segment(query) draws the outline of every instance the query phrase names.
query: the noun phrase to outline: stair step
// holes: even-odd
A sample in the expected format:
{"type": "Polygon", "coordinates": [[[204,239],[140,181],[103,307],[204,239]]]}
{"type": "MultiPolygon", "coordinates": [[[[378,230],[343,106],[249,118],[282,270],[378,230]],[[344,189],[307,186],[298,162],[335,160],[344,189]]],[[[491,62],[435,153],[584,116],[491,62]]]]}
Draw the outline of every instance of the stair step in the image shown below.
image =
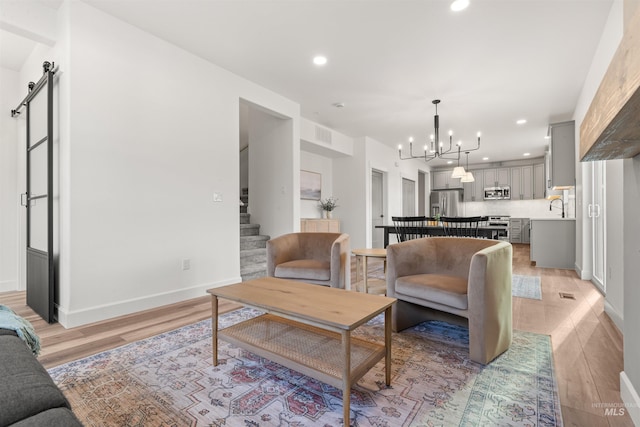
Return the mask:
{"type": "Polygon", "coordinates": [[[259,277],[265,276],[267,267],[266,262],[264,263],[257,263],[242,267],[240,272],[242,277],[256,273],[258,273],[261,275],[259,277]]]}
{"type": "Polygon", "coordinates": [[[260,248],[266,248],[266,243],[270,238],[270,236],[264,235],[256,235],[252,236],[240,236],[240,247],[241,251],[246,250],[260,248]]]}
{"type": "Polygon", "coordinates": [[[258,235],[259,233],[260,225],[258,224],[240,224],[240,236],[247,236],[258,235]]]}
{"type": "Polygon", "coordinates": [[[242,213],[241,211],[240,216],[240,224],[249,224],[250,222],[250,214],[248,213],[242,213]]]}
{"type": "Polygon", "coordinates": [[[241,250],[240,255],[240,263],[241,267],[246,266],[253,264],[265,264],[267,256],[266,248],[259,248],[255,249],[241,250]]]}

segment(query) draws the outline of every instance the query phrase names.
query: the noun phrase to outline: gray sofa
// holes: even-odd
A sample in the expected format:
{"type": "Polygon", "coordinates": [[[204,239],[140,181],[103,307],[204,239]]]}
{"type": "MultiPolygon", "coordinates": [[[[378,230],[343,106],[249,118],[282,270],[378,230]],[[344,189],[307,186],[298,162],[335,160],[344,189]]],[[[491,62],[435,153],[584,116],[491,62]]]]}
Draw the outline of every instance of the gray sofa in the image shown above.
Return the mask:
{"type": "Polygon", "coordinates": [[[469,352],[471,360],[486,364],[508,349],[512,340],[512,247],[510,243],[495,240],[448,237],[428,237],[387,246],[387,296],[398,299],[392,311],[392,329],[397,332],[426,320],[437,319],[467,325],[469,329],[469,352]]]}
{"type": "Polygon", "coordinates": [[[0,427],[10,426],[21,427],[64,427],[83,426],[72,412],[68,401],[57,387],[43,366],[39,363],[25,343],[12,330],[0,329],[0,427]]]}

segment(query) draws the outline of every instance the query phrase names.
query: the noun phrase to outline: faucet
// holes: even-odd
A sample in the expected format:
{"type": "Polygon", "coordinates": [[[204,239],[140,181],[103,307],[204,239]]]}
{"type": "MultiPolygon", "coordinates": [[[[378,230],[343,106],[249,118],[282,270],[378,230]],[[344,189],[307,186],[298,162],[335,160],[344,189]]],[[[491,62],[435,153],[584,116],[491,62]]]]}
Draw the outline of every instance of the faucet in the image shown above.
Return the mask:
{"type": "Polygon", "coordinates": [[[565,218],[564,203],[563,199],[562,198],[558,198],[551,201],[550,204],[549,210],[551,211],[553,206],[553,202],[557,200],[559,200],[561,201],[562,211],[562,218],[565,218]]]}

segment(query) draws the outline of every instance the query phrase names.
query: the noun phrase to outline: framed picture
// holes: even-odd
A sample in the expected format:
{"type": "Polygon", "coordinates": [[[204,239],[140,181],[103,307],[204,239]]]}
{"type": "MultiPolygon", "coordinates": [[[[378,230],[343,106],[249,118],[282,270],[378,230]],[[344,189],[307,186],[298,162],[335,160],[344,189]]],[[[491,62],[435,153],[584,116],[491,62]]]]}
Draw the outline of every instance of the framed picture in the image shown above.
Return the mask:
{"type": "Polygon", "coordinates": [[[308,200],[321,200],[321,174],[319,173],[309,171],[301,170],[300,173],[300,198],[308,200]]]}

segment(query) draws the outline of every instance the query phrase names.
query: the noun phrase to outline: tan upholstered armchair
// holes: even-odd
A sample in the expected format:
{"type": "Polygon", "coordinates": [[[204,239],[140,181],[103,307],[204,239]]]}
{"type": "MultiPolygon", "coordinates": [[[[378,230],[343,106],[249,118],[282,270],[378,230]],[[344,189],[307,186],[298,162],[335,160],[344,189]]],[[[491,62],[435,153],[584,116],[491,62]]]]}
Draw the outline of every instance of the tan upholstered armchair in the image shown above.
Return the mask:
{"type": "Polygon", "coordinates": [[[486,364],[508,349],[512,340],[512,247],[510,243],[494,240],[448,237],[434,237],[418,239],[387,246],[387,296],[399,299],[393,309],[392,328],[397,332],[426,320],[434,319],[461,321],[469,326],[469,351],[471,360],[486,364]],[[456,316],[443,315],[442,311],[456,316]]]}
{"type": "Polygon", "coordinates": [[[347,274],[350,274],[350,258],[349,235],[338,233],[319,233],[313,232],[307,233],[302,232],[282,235],[267,242],[267,276],[296,280],[308,283],[317,284],[338,288],[345,288],[347,274]]]}

